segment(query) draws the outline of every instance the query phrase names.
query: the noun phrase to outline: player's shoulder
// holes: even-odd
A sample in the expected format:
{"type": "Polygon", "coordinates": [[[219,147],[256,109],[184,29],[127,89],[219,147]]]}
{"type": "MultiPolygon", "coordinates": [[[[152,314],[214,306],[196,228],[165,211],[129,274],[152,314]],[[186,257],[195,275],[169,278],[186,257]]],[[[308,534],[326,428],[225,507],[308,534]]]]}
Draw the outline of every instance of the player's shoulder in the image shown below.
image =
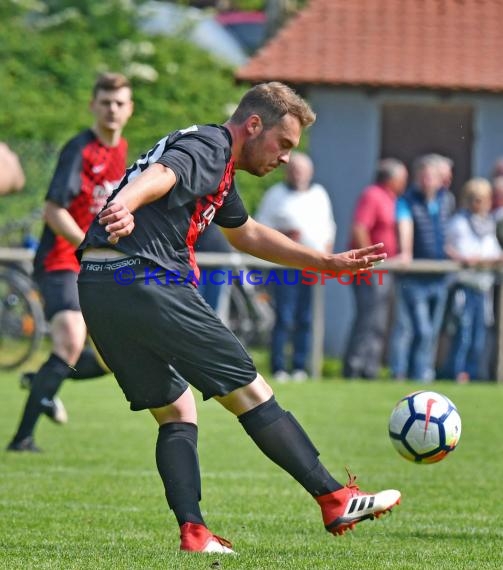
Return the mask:
{"type": "Polygon", "coordinates": [[[63,146],[63,151],[69,152],[70,151],[74,152],[82,149],[97,139],[95,135],[91,129],[86,129],[71,137],[63,146]]]}
{"type": "Polygon", "coordinates": [[[119,140],[119,142],[116,148],[120,150],[126,149],[127,150],[129,145],[128,142],[128,140],[124,137],[121,136],[119,140]]]}
{"type": "Polygon", "coordinates": [[[227,130],[222,125],[212,124],[205,124],[201,125],[195,124],[188,127],[174,131],[171,135],[171,139],[174,141],[182,139],[189,140],[199,140],[208,143],[218,144],[224,146],[228,146],[230,143],[230,137],[227,130]]]}

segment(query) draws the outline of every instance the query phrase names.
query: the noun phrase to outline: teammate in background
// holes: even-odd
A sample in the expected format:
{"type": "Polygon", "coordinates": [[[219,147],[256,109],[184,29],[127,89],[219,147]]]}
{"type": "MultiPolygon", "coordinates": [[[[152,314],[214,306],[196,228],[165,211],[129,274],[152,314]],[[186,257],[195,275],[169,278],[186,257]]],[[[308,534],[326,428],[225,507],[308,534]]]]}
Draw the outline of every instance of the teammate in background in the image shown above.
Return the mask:
{"type": "Polygon", "coordinates": [[[40,451],[33,441],[33,431],[42,412],[58,423],[66,422],[66,412],[60,400],[55,396],[62,383],[70,374],[77,379],[97,377],[106,373],[90,349],[84,349],[87,334],[78,299],[77,280],[79,264],[75,256],[75,249],[82,241],[92,221],[101,209],[126,170],[127,144],[121,133],[133,111],[132,92],[128,78],[116,73],[106,73],[98,77],[93,89],[90,109],[94,117],[94,125],[74,137],[63,148],[47,194],[44,214],[45,224],[34,262],[34,276],[39,285],[43,297],[45,314],[50,326],[52,353],[32,379],[30,392],[16,433],[7,449],[13,451],[40,451]]]}
{"type": "MultiPolygon", "coordinates": [[[[298,152],[293,152],[285,170],[285,181],[276,184],[267,190],[262,199],[256,214],[256,220],[265,225],[274,228],[297,242],[325,253],[331,253],[334,245],[336,227],[332,211],[332,205],[328,194],[323,186],[312,182],[314,172],[313,163],[308,155],[298,152]]],[[[275,380],[282,382],[290,380],[303,381],[307,379],[308,359],[310,347],[312,318],[312,287],[302,282],[302,278],[298,270],[289,270],[284,283],[273,284],[274,297],[275,319],[271,342],[271,369],[275,380]],[[291,340],[291,368],[286,361],[286,349],[291,340]]]]}
{"type": "MultiPolygon", "coordinates": [[[[356,307],[356,312],[344,360],[343,373],[346,378],[358,378],[375,379],[381,365],[388,327],[393,288],[393,275],[389,271],[379,280],[375,274],[367,281],[353,282],[352,286],[356,307]]],[[[397,235],[396,206],[397,197],[403,194],[407,183],[408,173],[404,164],[397,159],[387,158],[378,163],[374,184],[365,188],[358,200],[355,210],[351,233],[351,247],[364,247],[377,242],[383,242],[385,251],[389,257],[396,257],[399,252],[397,235]]]]}
{"type": "Polygon", "coordinates": [[[18,155],[10,149],[6,143],[0,141],[0,196],[20,191],[24,188],[25,182],[25,175],[21,164],[18,155]]]}
{"type": "Polygon", "coordinates": [[[399,503],[400,493],[392,489],[374,494],[359,491],[352,478],[346,487],[333,478],[318,459],[319,453],[292,414],[281,409],[275,399],[272,390],[256,369],[247,351],[204,301],[191,282],[191,274],[198,275],[193,244],[212,220],[219,225],[234,248],[273,262],[292,267],[315,267],[319,270],[354,271],[369,269],[386,255],[379,253],[382,244],[338,254],[323,253],[302,245],[250,218],[233,183],[235,168],[261,177],[289,161],[291,150],[298,145],[303,129],[316,119],[308,104],[287,86],[274,82],[255,86],[244,95],[232,117],[223,125],[200,125],[169,133],[132,166],[90,229],[79,249],[82,259],[78,285],[83,314],[96,347],[114,374],[133,410],[149,409],[159,426],[155,456],[169,507],[173,510],[180,527],[182,551],[233,553],[230,543],[210,532],[200,511],[201,487],[197,447],[197,411],[189,383],[201,392],[205,399],[214,398],[226,409],[237,416],[244,429],[265,455],[295,478],[320,505],[326,530],[339,535],[363,520],[373,518],[399,503]]]}

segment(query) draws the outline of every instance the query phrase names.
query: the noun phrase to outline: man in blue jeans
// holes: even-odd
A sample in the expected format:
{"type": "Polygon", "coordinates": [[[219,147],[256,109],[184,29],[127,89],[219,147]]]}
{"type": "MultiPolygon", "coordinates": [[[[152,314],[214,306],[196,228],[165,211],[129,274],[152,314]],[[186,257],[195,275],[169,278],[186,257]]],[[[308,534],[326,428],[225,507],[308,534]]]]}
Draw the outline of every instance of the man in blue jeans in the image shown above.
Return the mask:
{"type": "MultiPolygon", "coordinates": [[[[335,237],[335,226],[330,199],[326,191],[320,184],[312,183],[313,173],[313,165],[311,159],[304,153],[294,152],[285,168],[285,181],[274,185],[264,195],[258,209],[256,217],[258,221],[281,232],[297,242],[328,253],[332,251],[335,237]]],[[[307,284],[297,269],[277,273],[280,283],[274,283],[275,323],[272,333],[271,345],[271,367],[274,378],[281,383],[289,380],[302,381],[307,378],[307,362],[310,349],[312,310],[312,296],[311,285],[307,284]],[[292,346],[291,367],[287,364],[285,352],[290,339],[292,346]]]]}
{"type": "MultiPolygon", "coordinates": [[[[435,375],[434,371],[437,342],[446,306],[448,290],[447,276],[443,274],[405,274],[396,280],[396,290],[395,321],[390,344],[390,367],[395,378],[410,378],[425,382],[431,382],[435,375]]],[[[413,166],[413,184],[397,202],[397,219],[402,256],[406,259],[425,259],[440,260],[446,258],[445,243],[447,223],[455,208],[454,196],[443,185],[443,178],[440,163],[443,157],[436,155],[425,155],[417,159],[413,166]]]]}

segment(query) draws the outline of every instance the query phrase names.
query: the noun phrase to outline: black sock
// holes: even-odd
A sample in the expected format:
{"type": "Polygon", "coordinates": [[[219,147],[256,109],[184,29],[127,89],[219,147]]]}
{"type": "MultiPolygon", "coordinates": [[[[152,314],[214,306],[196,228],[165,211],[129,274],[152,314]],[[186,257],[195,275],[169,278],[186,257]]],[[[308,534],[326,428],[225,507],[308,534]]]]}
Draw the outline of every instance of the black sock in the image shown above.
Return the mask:
{"type": "Polygon", "coordinates": [[[94,350],[87,345],[83,350],[75,366],[70,369],[69,379],[78,380],[83,380],[97,378],[102,376],[108,373],[100,364],[95,354],[94,350]]]}
{"type": "Polygon", "coordinates": [[[313,496],[318,496],[330,493],[343,487],[328,472],[318,459],[319,453],[303,429],[293,415],[279,407],[273,395],[270,400],[243,414],[238,418],[247,433],[266,456],[286,471],[293,477],[313,496]]]}
{"type": "Polygon", "coordinates": [[[205,524],[199,506],[199,502],[201,498],[201,484],[197,446],[198,427],[191,423],[175,422],[165,424],[159,427],[156,449],[156,460],[158,470],[164,485],[166,497],[169,506],[173,511],[180,526],[187,522],[205,524]]]}
{"type": "Polygon", "coordinates": [[[30,391],[18,429],[13,441],[18,442],[33,434],[34,428],[43,409],[42,402],[45,400],[52,400],[64,380],[68,376],[69,368],[67,363],[55,354],[51,354],[48,359],[34,376],[30,391]]]}

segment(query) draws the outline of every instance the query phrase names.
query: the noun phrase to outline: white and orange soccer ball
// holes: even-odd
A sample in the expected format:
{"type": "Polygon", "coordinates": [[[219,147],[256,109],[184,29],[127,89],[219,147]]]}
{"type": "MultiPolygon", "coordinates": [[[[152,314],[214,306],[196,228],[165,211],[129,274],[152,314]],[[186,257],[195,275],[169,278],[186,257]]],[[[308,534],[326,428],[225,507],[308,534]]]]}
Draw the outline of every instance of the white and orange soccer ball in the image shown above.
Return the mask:
{"type": "Polygon", "coordinates": [[[405,458],[413,462],[425,464],[435,463],[443,459],[458,446],[461,433],[461,419],[456,407],[450,399],[443,395],[433,391],[416,391],[402,398],[396,405],[391,414],[389,421],[389,435],[394,448],[405,458]]]}

